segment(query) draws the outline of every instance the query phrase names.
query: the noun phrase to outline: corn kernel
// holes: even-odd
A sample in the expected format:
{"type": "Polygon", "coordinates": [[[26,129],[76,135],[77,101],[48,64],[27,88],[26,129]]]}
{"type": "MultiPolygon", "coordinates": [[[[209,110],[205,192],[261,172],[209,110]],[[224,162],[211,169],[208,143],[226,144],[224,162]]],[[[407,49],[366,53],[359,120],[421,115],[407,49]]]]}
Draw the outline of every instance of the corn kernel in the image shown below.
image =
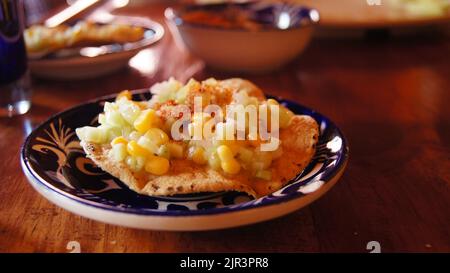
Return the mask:
{"type": "Polygon", "coordinates": [[[142,160],[143,159],[138,159],[141,157],[128,156],[127,158],[126,156],[125,162],[132,171],[137,172],[141,171],[143,167],[142,160]]]}
{"type": "Polygon", "coordinates": [[[114,138],[111,143],[111,145],[121,144],[125,144],[126,146],[128,143],[128,142],[124,137],[120,136],[115,138],[114,138]]]}
{"type": "Polygon", "coordinates": [[[169,143],[167,144],[170,154],[171,157],[178,158],[178,159],[183,158],[184,154],[184,150],[182,145],[175,143],[169,143]]]}
{"type": "Polygon", "coordinates": [[[225,173],[231,174],[235,174],[239,172],[241,167],[237,160],[233,158],[233,154],[231,150],[228,146],[224,145],[222,145],[217,148],[217,153],[221,161],[221,167],[225,173]]]}
{"type": "Polygon", "coordinates": [[[151,153],[153,154],[157,153],[159,148],[153,141],[148,138],[144,136],[143,136],[139,138],[137,142],[139,146],[143,147],[145,149],[151,153]]]}
{"type": "Polygon", "coordinates": [[[211,168],[217,171],[221,169],[221,164],[220,159],[216,151],[212,152],[208,159],[208,163],[211,168]]]}
{"type": "Polygon", "coordinates": [[[224,172],[230,174],[236,174],[240,171],[240,167],[241,167],[239,163],[234,159],[233,159],[229,161],[223,161],[221,162],[221,166],[224,172]]]}
{"type": "Polygon", "coordinates": [[[145,165],[145,169],[146,171],[155,175],[162,175],[168,172],[170,165],[169,160],[163,157],[155,156],[151,158],[150,158],[145,165]]]}
{"type": "Polygon", "coordinates": [[[116,100],[117,102],[120,99],[125,98],[129,100],[133,99],[132,98],[132,95],[130,91],[128,90],[124,90],[122,91],[117,95],[116,100]]]}
{"type": "Polygon", "coordinates": [[[158,128],[150,128],[145,134],[144,136],[148,138],[152,141],[157,145],[159,145],[167,143],[169,140],[169,138],[167,134],[162,130],[158,128]]]}
{"type": "Polygon", "coordinates": [[[143,133],[147,132],[150,128],[156,124],[158,118],[156,114],[156,111],[152,109],[148,109],[143,111],[142,112],[133,123],[134,127],[138,132],[143,133]]]}
{"type": "Polygon", "coordinates": [[[145,159],[147,158],[139,156],[137,157],[136,158],[136,170],[139,171],[143,169],[145,165],[147,160],[145,159]]]}
{"type": "Polygon", "coordinates": [[[138,141],[142,136],[142,134],[136,131],[132,131],[128,134],[124,134],[124,135],[128,135],[128,139],[131,140],[133,140],[138,141]]]}
{"type": "Polygon", "coordinates": [[[221,161],[228,161],[232,159],[234,159],[233,154],[231,150],[228,146],[224,145],[222,145],[217,148],[217,153],[221,161]]]}
{"type": "Polygon", "coordinates": [[[170,159],[170,153],[169,149],[167,145],[161,145],[158,150],[157,153],[157,155],[165,158],[170,159]]]}
{"type": "Polygon", "coordinates": [[[149,151],[138,144],[136,141],[132,140],[127,145],[127,152],[131,155],[136,157],[140,156],[143,157],[147,157],[151,155],[149,151]]]}
{"type": "Polygon", "coordinates": [[[217,140],[217,139],[213,141],[213,143],[214,145],[219,146],[223,145],[228,147],[231,151],[233,156],[235,156],[238,152],[240,148],[240,141],[234,140],[217,140]]]}
{"type": "Polygon", "coordinates": [[[136,159],[134,157],[130,156],[128,156],[125,161],[129,168],[133,170],[135,169],[136,165],[136,159]]]}
{"type": "Polygon", "coordinates": [[[205,157],[205,152],[203,148],[201,147],[194,147],[194,150],[191,156],[192,160],[197,164],[202,165],[207,163],[207,161],[205,157]]]}

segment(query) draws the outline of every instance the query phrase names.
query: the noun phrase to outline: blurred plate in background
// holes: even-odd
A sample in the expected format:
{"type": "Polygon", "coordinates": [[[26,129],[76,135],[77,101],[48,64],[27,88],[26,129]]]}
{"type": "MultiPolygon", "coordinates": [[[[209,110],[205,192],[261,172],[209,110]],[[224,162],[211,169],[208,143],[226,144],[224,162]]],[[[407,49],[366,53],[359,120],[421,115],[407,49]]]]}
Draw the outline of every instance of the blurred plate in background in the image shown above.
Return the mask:
{"type": "Polygon", "coordinates": [[[339,1],[319,0],[294,0],[295,2],[307,5],[317,9],[321,16],[320,26],[327,27],[358,28],[376,28],[416,26],[420,26],[434,24],[450,23],[450,1],[446,0],[343,0],[339,1]]]}
{"type": "MultiPolygon", "coordinates": [[[[46,78],[63,80],[70,79],[82,79],[93,78],[113,72],[127,65],[129,60],[141,50],[158,42],[164,36],[164,28],[159,24],[146,18],[136,18],[133,21],[130,16],[126,18],[130,18],[127,23],[132,25],[145,27],[144,38],[136,42],[121,44],[113,44],[91,47],[82,47],[59,50],[58,52],[39,58],[29,58],[29,66],[32,74],[39,77],[46,78]]],[[[126,19],[122,17],[117,22],[123,24],[126,19]]]]}

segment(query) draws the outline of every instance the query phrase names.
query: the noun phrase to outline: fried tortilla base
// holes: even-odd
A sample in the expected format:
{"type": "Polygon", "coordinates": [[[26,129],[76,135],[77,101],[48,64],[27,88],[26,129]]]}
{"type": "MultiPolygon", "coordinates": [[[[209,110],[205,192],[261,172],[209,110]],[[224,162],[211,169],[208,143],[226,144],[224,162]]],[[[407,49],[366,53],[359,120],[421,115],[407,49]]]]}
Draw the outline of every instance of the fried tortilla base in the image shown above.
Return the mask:
{"type": "Polygon", "coordinates": [[[246,193],[256,198],[269,194],[281,188],[297,175],[302,172],[309,163],[314,155],[319,133],[317,123],[310,116],[293,116],[291,123],[287,128],[280,130],[280,138],[283,151],[283,155],[272,162],[272,180],[268,181],[254,178],[244,171],[234,176],[229,176],[219,171],[212,170],[206,166],[200,166],[189,160],[176,159],[170,161],[170,169],[167,174],[160,176],[153,175],[146,172],[135,173],[125,163],[114,161],[110,155],[111,146],[82,142],[81,145],[89,158],[103,170],[118,178],[132,190],[144,195],[157,196],[168,196],[178,194],[187,194],[205,192],[237,191],[246,193]]]}

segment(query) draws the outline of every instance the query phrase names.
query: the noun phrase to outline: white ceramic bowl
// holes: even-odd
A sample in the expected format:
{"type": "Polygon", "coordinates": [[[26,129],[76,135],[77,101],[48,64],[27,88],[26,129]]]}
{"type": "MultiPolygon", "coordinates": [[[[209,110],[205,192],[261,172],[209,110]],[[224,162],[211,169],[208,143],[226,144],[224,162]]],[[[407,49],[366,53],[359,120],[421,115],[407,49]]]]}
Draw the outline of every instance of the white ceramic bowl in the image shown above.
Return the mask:
{"type": "Polygon", "coordinates": [[[292,60],[302,52],[310,41],[314,26],[319,20],[319,13],[315,10],[302,6],[279,3],[264,4],[258,3],[224,4],[185,6],[178,8],[169,8],[165,10],[165,15],[171,29],[180,38],[191,53],[204,60],[207,65],[221,70],[237,72],[267,72],[278,68],[292,60]],[[264,22],[266,26],[260,30],[230,29],[183,21],[182,14],[192,9],[215,10],[225,7],[227,5],[234,5],[251,13],[253,17],[264,22]]]}

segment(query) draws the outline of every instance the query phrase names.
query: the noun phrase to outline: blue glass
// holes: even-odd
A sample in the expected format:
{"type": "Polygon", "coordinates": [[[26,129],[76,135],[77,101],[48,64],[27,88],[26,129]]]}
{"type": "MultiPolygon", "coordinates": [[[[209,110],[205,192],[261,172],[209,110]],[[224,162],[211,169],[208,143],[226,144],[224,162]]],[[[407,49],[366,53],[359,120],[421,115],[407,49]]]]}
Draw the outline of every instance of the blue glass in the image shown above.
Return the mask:
{"type": "Polygon", "coordinates": [[[29,77],[28,72],[26,51],[23,36],[24,23],[23,8],[23,2],[19,0],[0,0],[0,116],[10,116],[27,112],[30,107],[30,98],[31,94],[29,77]]]}

